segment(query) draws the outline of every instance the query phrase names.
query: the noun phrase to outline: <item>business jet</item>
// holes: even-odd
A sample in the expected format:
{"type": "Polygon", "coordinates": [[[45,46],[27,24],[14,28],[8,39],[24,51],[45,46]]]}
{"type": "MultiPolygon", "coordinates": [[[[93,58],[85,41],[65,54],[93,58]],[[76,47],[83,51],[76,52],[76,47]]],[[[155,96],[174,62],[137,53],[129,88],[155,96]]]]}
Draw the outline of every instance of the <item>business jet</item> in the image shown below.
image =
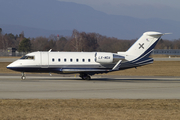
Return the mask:
{"type": "Polygon", "coordinates": [[[81,74],[78,76],[80,77],[84,80],[90,80],[92,75],[111,72],[130,68],[134,68],[152,63],[153,63],[153,59],[149,57],[155,46],[160,39],[164,34],[163,33],[150,31],[151,32],[146,32],[125,52],[119,52],[115,53],[107,52],[52,52],[51,50],[46,52],[40,52],[40,51],[27,54],[21,58],[8,65],[7,68],[16,71],[22,72],[22,76],[21,79],[26,79],[25,72],[30,72],[49,73],[68,74],[77,73],[81,74]]]}

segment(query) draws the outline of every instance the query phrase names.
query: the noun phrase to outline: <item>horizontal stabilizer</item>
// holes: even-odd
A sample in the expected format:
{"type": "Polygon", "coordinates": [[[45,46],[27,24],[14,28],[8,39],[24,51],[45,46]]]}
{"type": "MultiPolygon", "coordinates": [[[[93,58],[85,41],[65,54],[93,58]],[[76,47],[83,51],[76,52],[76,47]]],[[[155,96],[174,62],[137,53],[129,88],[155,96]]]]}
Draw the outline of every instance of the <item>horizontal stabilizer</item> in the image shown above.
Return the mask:
{"type": "Polygon", "coordinates": [[[162,35],[173,34],[171,33],[165,33],[162,35]]]}
{"type": "Polygon", "coordinates": [[[173,34],[171,33],[162,33],[158,32],[154,33],[155,32],[151,32],[146,34],[149,36],[162,36],[168,34],[173,34]]]}

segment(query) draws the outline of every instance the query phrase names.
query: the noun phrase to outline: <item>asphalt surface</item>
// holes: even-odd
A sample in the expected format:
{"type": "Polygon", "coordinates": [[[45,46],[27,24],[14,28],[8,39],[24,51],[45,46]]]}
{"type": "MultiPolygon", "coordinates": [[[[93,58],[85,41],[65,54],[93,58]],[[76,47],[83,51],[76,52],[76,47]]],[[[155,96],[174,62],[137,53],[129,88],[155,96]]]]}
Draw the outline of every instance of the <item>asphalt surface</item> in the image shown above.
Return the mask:
{"type": "Polygon", "coordinates": [[[97,99],[95,98],[102,99],[180,99],[180,77],[150,77],[130,76],[132,77],[126,76],[93,76],[91,80],[87,81],[85,80],[81,80],[80,78],[73,75],[67,76],[57,75],[53,76],[41,75],[27,75],[27,80],[21,80],[19,74],[0,74],[0,99],[97,99]]]}

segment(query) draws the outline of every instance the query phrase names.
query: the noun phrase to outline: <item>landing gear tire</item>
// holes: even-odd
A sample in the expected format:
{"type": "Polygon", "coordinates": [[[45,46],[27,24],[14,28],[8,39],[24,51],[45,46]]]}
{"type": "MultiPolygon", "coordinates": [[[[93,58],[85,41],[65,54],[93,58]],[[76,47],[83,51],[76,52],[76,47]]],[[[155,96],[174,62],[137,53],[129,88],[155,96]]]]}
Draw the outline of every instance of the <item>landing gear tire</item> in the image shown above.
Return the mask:
{"type": "Polygon", "coordinates": [[[24,80],[27,78],[24,76],[22,76],[21,79],[24,80]]]}
{"type": "Polygon", "coordinates": [[[92,78],[89,76],[85,76],[81,77],[83,80],[90,80],[92,78]]]}
{"type": "Polygon", "coordinates": [[[91,78],[89,75],[85,74],[80,74],[80,77],[84,80],[90,80],[91,78]]]}
{"type": "Polygon", "coordinates": [[[91,80],[91,77],[90,76],[86,76],[86,80],[91,80]]]}

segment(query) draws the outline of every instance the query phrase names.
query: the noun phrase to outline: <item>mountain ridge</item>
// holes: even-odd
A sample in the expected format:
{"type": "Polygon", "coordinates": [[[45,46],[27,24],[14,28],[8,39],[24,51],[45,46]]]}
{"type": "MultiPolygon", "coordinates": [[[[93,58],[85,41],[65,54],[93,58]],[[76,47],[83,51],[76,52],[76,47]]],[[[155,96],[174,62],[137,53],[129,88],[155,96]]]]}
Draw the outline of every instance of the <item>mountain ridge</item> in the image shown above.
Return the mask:
{"type": "Polygon", "coordinates": [[[73,29],[77,29],[78,31],[93,32],[110,37],[116,37],[122,39],[132,39],[137,38],[144,32],[148,31],[171,32],[173,33],[173,36],[171,35],[163,37],[169,39],[176,39],[180,38],[179,34],[180,28],[180,22],[176,21],[160,19],[158,18],[144,19],[136,18],[128,16],[120,15],[110,15],[94,9],[86,5],[69,2],[63,2],[55,0],[16,0],[18,1],[10,0],[4,0],[0,5],[0,14],[4,17],[0,17],[0,28],[3,24],[5,26],[2,28],[6,33],[7,27],[6,25],[14,25],[11,27],[12,31],[17,31],[12,27],[15,25],[23,26],[20,28],[24,30],[26,36],[27,33],[27,37],[48,36],[48,34],[59,34],[61,35],[60,31],[64,34],[69,35],[73,29]],[[35,30],[33,34],[32,28],[35,30]],[[66,33],[62,32],[62,31],[66,31],[66,33]]]}

